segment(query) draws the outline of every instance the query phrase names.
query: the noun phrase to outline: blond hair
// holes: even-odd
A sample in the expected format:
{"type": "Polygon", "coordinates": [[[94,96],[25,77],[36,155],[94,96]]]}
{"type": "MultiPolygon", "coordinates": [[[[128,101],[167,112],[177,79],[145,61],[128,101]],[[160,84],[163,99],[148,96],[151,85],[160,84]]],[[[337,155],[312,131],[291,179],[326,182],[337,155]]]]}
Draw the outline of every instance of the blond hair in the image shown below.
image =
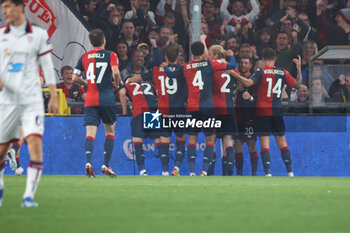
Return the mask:
{"type": "Polygon", "coordinates": [[[220,45],[213,45],[208,49],[211,50],[214,55],[218,55],[218,59],[224,59],[226,56],[226,52],[222,46],[220,45]]]}

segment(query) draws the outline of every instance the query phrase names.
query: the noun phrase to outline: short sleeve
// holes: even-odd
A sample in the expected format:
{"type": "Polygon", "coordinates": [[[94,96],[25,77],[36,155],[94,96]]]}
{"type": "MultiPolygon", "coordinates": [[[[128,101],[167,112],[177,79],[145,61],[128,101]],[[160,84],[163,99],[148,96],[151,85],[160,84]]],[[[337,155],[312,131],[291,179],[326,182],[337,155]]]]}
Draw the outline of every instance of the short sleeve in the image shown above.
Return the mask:
{"type": "Polygon", "coordinates": [[[295,84],[296,80],[287,70],[284,70],[286,80],[286,84],[291,87],[295,84]]]}
{"type": "Polygon", "coordinates": [[[215,60],[210,60],[210,62],[214,70],[214,71],[219,70],[226,70],[227,66],[226,62],[223,62],[219,60],[213,61],[215,60]]]}
{"type": "Polygon", "coordinates": [[[111,67],[115,66],[119,66],[119,63],[118,58],[115,52],[111,52],[110,57],[110,65],[111,67]]]}
{"type": "Polygon", "coordinates": [[[83,71],[82,57],[81,57],[78,62],[74,70],[74,74],[79,75],[77,76],[81,76],[83,71]]]}
{"type": "Polygon", "coordinates": [[[53,51],[52,46],[49,40],[49,38],[47,32],[43,30],[41,34],[40,32],[39,47],[39,53],[38,51],[39,56],[42,56],[53,51]]]}
{"type": "Polygon", "coordinates": [[[256,73],[251,76],[251,78],[254,82],[254,84],[257,84],[259,82],[263,75],[263,71],[262,69],[258,69],[256,73]]]}

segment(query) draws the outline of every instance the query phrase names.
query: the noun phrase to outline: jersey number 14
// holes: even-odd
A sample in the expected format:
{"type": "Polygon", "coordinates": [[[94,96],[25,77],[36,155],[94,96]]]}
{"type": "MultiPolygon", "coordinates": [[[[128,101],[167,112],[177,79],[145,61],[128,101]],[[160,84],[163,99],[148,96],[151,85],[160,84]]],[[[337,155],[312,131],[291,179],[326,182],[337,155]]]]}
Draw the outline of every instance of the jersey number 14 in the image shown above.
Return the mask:
{"type": "Polygon", "coordinates": [[[267,97],[271,97],[271,91],[272,93],[277,95],[277,98],[280,98],[282,90],[282,79],[278,79],[278,80],[272,89],[272,78],[266,78],[266,80],[268,83],[267,93],[267,97]]]}

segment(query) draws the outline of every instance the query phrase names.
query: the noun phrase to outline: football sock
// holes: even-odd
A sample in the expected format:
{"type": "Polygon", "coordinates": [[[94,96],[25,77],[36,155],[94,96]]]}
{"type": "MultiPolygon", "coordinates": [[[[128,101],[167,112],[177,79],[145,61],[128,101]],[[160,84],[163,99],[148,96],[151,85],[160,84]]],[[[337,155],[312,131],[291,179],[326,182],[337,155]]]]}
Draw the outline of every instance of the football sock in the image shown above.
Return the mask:
{"type": "Polygon", "coordinates": [[[2,199],[4,188],[4,174],[5,160],[0,166],[0,200],[2,199]]]}
{"type": "Polygon", "coordinates": [[[87,137],[86,136],[84,145],[85,149],[86,163],[88,163],[92,164],[92,159],[94,143],[94,138],[92,137],[87,137]]]}
{"type": "Polygon", "coordinates": [[[231,176],[233,175],[234,163],[234,150],[232,146],[226,148],[226,153],[227,169],[227,175],[231,176]]]}
{"type": "Polygon", "coordinates": [[[208,172],[209,164],[212,160],[214,155],[214,144],[210,144],[208,143],[207,142],[206,147],[204,151],[203,160],[203,166],[202,171],[208,172]]]}
{"type": "Polygon", "coordinates": [[[292,164],[290,152],[288,146],[287,146],[281,149],[281,155],[284,163],[286,167],[288,173],[291,172],[292,172],[292,164]]]}
{"type": "Polygon", "coordinates": [[[20,166],[20,158],[18,156],[16,159],[17,164],[17,168],[21,167],[20,166]]]}
{"type": "Polygon", "coordinates": [[[19,143],[18,142],[17,140],[14,144],[13,142],[12,149],[14,149],[15,153],[17,153],[20,147],[19,143]]]}
{"type": "Polygon", "coordinates": [[[35,193],[39,183],[43,167],[43,163],[42,162],[38,162],[30,161],[27,170],[27,179],[25,192],[23,196],[23,198],[29,197],[34,198],[35,193]]]}
{"type": "Polygon", "coordinates": [[[207,175],[209,176],[213,176],[214,175],[214,171],[216,160],[216,152],[213,153],[213,158],[211,162],[210,161],[208,171],[207,175]]]}
{"type": "Polygon", "coordinates": [[[271,161],[270,157],[270,153],[269,149],[265,148],[264,147],[261,151],[261,156],[263,164],[265,175],[267,174],[271,174],[270,167],[271,161]]]}
{"type": "Polygon", "coordinates": [[[237,175],[242,176],[243,174],[243,153],[241,152],[239,153],[235,153],[235,163],[236,167],[237,175]]]}
{"type": "Polygon", "coordinates": [[[134,143],[134,147],[136,156],[136,160],[138,167],[139,171],[141,171],[145,169],[145,155],[142,147],[142,143],[134,143]]]}
{"type": "Polygon", "coordinates": [[[228,166],[227,162],[228,164],[227,160],[227,156],[223,156],[222,159],[222,174],[223,176],[227,176],[228,174],[228,168],[227,164],[228,166]]]}
{"type": "Polygon", "coordinates": [[[195,172],[196,154],[196,146],[193,144],[188,144],[187,155],[188,153],[188,163],[190,172],[193,173],[195,172]]]}
{"type": "Polygon", "coordinates": [[[107,135],[105,140],[104,147],[104,165],[108,167],[109,167],[109,164],[114,147],[114,143],[115,137],[111,135],[107,135]]]}
{"type": "Polygon", "coordinates": [[[180,167],[183,161],[185,152],[185,141],[176,141],[176,157],[175,166],[180,167]]]}
{"type": "Polygon", "coordinates": [[[161,143],[159,146],[159,153],[162,166],[162,171],[169,171],[169,143],[161,143]]]}
{"type": "Polygon", "coordinates": [[[255,152],[251,152],[250,155],[250,157],[252,176],[256,176],[257,175],[258,163],[258,154],[255,152]]]}

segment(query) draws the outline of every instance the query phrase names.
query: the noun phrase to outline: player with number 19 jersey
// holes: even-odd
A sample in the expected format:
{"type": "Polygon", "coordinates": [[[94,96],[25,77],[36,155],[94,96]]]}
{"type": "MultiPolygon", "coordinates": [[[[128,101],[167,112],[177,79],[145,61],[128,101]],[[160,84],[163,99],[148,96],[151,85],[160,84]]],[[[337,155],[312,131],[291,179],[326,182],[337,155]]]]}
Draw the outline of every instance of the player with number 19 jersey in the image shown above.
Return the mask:
{"type": "Polygon", "coordinates": [[[116,103],[114,95],[112,81],[113,77],[112,76],[111,67],[118,66],[118,60],[117,56],[114,52],[110,51],[100,48],[96,48],[82,55],[75,69],[74,73],[80,76],[85,70],[88,86],[87,90],[85,103],[85,107],[98,106],[115,106],[116,103]]]}
{"type": "MultiPolygon", "coordinates": [[[[153,70],[146,73],[142,75],[142,80],[147,81],[153,81],[158,98],[158,108],[162,114],[168,115],[171,114],[178,114],[183,113],[186,100],[187,100],[187,88],[184,77],[180,77],[176,79],[170,79],[166,74],[163,68],[156,66],[153,70]]],[[[169,64],[169,69],[173,71],[177,70],[181,67],[178,65],[169,64]]]]}
{"type": "Polygon", "coordinates": [[[274,66],[268,66],[258,70],[251,78],[254,82],[254,84],[258,84],[257,89],[256,115],[256,117],[271,116],[282,116],[282,105],[281,101],[282,91],[283,86],[286,84],[291,87],[296,83],[296,79],[291,76],[287,70],[274,66]]]}

